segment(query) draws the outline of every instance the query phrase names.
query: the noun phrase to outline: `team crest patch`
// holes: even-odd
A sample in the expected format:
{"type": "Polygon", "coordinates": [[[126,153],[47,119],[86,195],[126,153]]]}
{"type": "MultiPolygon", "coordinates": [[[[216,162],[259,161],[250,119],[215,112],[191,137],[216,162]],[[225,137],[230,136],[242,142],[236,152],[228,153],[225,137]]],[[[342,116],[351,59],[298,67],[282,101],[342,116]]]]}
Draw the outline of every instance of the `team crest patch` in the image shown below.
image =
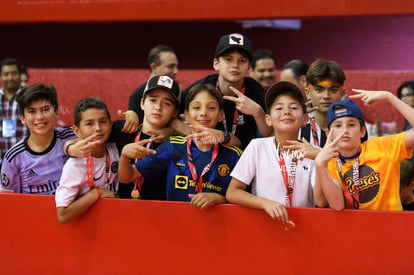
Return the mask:
{"type": "Polygon", "coordinates": [[[173,79],[168,76],[160,76],[157,82],[157,85],[161,86],[166,87],[169,89],[171,89],[173,85],[173,79]]]}
{"type": "Polygon", "coordinates": [[[229,45],[236,45],[243,46],[244,44],[244,39],[243,35],[235,33],[236,34],[233,34],[229,35],[229,45]]]}
{"type": "Polygon", "coordinates": [[[176,175],[175,178],[175,189],[184,189],[184,190],[188,189],[188,177],[186,176],[180,175],[176,175]]]}
{"type": "Polygon", "coordinates": [[[224,177],[228,175],[230,171],[230,167],[226,164],[220,164],[217,169],[218,172],[220,176],[224,177]]]}
{"type": "Polygon", "coordinates": [[[4,187],[8,187],[10,184],[10,180],[8,176],[6,174],[2,173],[2,184],[4,187]]]}

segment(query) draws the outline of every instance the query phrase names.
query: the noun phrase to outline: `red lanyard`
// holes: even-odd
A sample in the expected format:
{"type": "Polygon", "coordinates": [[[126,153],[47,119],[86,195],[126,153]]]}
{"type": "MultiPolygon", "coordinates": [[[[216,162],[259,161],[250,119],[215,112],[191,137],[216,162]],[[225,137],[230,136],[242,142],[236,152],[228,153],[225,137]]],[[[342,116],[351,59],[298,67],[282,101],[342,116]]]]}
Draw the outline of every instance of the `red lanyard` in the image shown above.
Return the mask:
{"type": "MultiPolygon", "coordinates": [[[[144,178],[143,177],[139,177],[134,183],[134,185],[133,189],[131,193],[131,197],[135,199],[138,199],[142,190],[142,186],[144,178]]],[[[135,139],[135,143],[136,142],[140,141],[140,137],[142,132],[140,129],[135,139]]],[[[148,142],[146,148],[152,148],[152,142],[148,142]]],[[[136,162],[140,160],[139,158],[136,158],[135,161],[136,162]]],[[[141,130],[142,126],[142,124],[140,127],[141,130]]]]}
{"type": "Polygon", "coordinates": [[[311,130],[314,142],[315,145],[319,147],[320,145],[317,133],[317,129],[315,120],[313,117],[309,119],[310,125],[311,130]]]}
{"type": "Polygon", "coordinates": [[[354,160],[353,169],[353,186],[349,185],[350,188],[354,187],[352,188],[354,189],[350,191],[347,186],[348,180],[343,178],[342,171],[342,162],[340,158],[338,156],[337,161],[337,168],[342,182],[341,184],[347,204],[348,205],[352,205],[354,209],[359,209],[359,162],[358,158],[359,152],[358,152],[354,160]]]}
{"type": "Polygon", "coordinates": [[[293,193],[295,181],[296,173],[297,162],[297,158],[293,156],[290,166],[289,171],[287,171],[287,170],[283,154],[281,153],[280,152],[279,157],[280,167],[286,188],[285,202],[285,206],[291,206],[293,201],[292,200],[293,193]]]}
{"type": "MultiPolygon", "coordinates": [[[[235,111],[234,115],[232,128],[231,131],[232,134],[235,134],[238,123],[241,118],[239,117],[241,116],[238,111],[236,107],[235,106],[235,111]]],[[[227,123],[225,112],[223,114],[223,124],[225,132],[228,132],[228,128],[227,123]]],[[[216,84],[216,89],[221,95],[222,93],[219,86],[220,77],[219,77],[216,84]]],[[[243,83],[243,86],[240,91],[243,94],[245,94],[245,86],[243,83]]]]}
{"type": "MultiPolygon", "coordinates": [[[[92,189],[95,187],[94,181],[93,177],[92,156],[89,155],[87,158],[87,173],[89,188],[92,189]]],[[[109,184],[109,180],[110,162],[110,157],[108,151],[106,151],[106,155],[105,174],[105,183],[108,184],[109,184]]]]}
{"type": "Polygon", "coordinates": [[[194,161],[192,158],[192,154],[190,149],[191,145],[191,139],[187,137],[187,146],[188,162],[191,174],[193,179],[197,184],[195,189],[197,194],[202,192],[202,178],[210,169],[218,154],[219,149],[219,145],[217,144],[214,145],[212,155],[211,161],[204,167],[200,176],[199,178],[197,175],[197,171],[195,166],[194,161]]]}

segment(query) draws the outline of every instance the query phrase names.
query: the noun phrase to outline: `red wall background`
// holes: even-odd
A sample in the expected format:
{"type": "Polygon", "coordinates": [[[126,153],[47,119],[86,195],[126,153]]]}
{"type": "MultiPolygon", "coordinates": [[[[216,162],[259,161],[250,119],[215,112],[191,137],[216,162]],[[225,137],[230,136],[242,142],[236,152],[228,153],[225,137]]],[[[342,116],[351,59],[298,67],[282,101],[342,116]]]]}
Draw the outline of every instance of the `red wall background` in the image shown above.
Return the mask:
{"type": "Polygon", "coordinates": [[[4,274],[352,274],[412,274],[412,249],[414,242],[411,233],[414,229],[414,212],[348,211],[337,212],[329,209],[289,208],[288,213],[297,226],[288,230],[279,222],[272,220],[265,212],[232,205],[221,205],[202,210],[192,208],[189,203],[104,199],[97,202],[85,215],[63,226],[57,222],[54,196],[0,194],[0,246],[0,271],[4,274]]]}
{"type": "MultiPolygon", "coordinates": [[[[134,89],[146,81],[150,73],[145,69],[29,69],[29,73],[32,75],[31,82],[38,83],[53,84],[57,90],[60,107],[60,116],[59,118],[61,125],[73,125],[73,109],[77,101],[84,97],[91,96],[97,96],[103,99],[107,104],[113,119],[117,119],[116,112],[117,109],[127,110],[129,97],[134,89]]],[[[358,88],[370,90],[388,90],[395,93],[398,86],[407,79],[414,79],[414,71],[368,71],[346,70],[345,72],[347,78],[345,86],[348,94],[352,94],[351,88],[358,88]]],[[[378,104],[368,108],[359,104],[362,108],[367,121],[373,124],[377,118],[382,122],[387,122],[396,121],[399,125],[401,130],[403,123],[402,116],[393,108],[384,104],[378,104]]],[[[180,70],[177,79],[181,84],[183,88],[206,75],[215,72],[211,70],[180,70]]]]}

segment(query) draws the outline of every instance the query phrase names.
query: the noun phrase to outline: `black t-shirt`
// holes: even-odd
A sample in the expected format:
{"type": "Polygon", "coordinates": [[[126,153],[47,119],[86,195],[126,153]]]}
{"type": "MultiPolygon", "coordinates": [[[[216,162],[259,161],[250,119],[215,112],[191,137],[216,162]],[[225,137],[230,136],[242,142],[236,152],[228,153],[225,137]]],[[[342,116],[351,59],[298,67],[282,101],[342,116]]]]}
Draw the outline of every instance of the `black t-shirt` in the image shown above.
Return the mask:
{"type": "MultiPolygon", "coordinates": [[[[253,116],[243,114],[243,124],[238,123],[235,134],[240,139],[241,143],[240,149],[245,149],[251,139],[258,137],[259,133],[258,130],[257,125],[253,116]]],[[[261,106],[264,111],[266,111],[265,102],[265,91],[260,84],[253,79],[254,78],[246,77],[244,79],[245,91],[245,95],[250,98],[261,106]]],[[[184,113],[185,105],[185,98],[189,91],[194,85],[202,83],[203,84],[210,84],[216,87],[218,79],[219,74],[213,74],[199,80],[192,84],[181,93],[180,114],[184,113]]],[[[228,131],[231,131],[232,128],[235,110],[235,103],[228,100],[224,100],[224,110],[227,126],[228,131]]],[[[217,123],[216,129],[225,130],[223,123],[217,123]]],[[[238,115],[242,114],[240,111],[238,115]]]]}
{"type": "MultiPolygon", "coordinates": [[[[142,186],[141,195],[140,193],[142,199],[155,200],[166,200],[166,177],[158,177],[158,179],[153,181],[148,181],[144,179],[142,186]]],[[[124,127],[125,120],[118,120],[114,121],[111,134],[107,142],[115,142],[120,155],[121,154],[123,147],[127,144],[135,142],[135,139],[138,133],[138,131],[134,133],[128,134],[120,131],[124,127]]],[[[126,183],[119,183],[118,193],[120,198],[131,198],[131,192],[134,186],[134,182],[126,183]]],[[[151,137],[142,132],[139,140],[149,139],[151,137]]],[[[152,143],[152,149],[156,149],[160,144],[158,143],[152,143]]],[[[136,160],[131,160],[132,165],[136,160]]]]}
{"type": "Polygon", "coordinates": [[[133,110],[138,115],[139,119],[139,124],[143,123],[144,112],[143,111],[140,106],[144,91],[147,83],[145,83],[135,89],[131,95],[129,99],[128,108],[129,110],[133,110]]]}

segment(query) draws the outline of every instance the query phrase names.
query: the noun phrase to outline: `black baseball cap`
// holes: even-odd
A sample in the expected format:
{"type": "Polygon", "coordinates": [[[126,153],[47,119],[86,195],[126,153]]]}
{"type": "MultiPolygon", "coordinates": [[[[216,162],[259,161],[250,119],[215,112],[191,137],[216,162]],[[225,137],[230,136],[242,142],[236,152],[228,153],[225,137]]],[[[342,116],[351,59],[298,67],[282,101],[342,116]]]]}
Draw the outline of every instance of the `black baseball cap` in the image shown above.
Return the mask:
{"type": "Polygon", "coordinates": [[[180,91],[180,87],[178,83],[172,78],[170,76],[164,75],[160,75],[158,76],[154,76],[150,78],[147,82],[143,95],[143,97],[149,92],[155,89],[162,89],[167,91],[172,95],[175,100],[176,104],[176,107],[179,106],[180,91]]]}
{"type": "Polygon", "coordinates": [[[295,100],[299,102],[302,108],[304,113],[306,113],[306,108],[305,99],[303,95],[303,94],[298,86],[290,82],[286,81],[280,81],[275,83],[271,86],[268,89],[265,96],[265,101],[266,107],[269,111],[276,97],[281,94],[288,94],[294,98],[295,100]]]}
{"type": "Polygon", "coordinates": [[[235,33],[231,34],[225,35],[220,38],[220,39],[216,49],[215,56],[216,58],[223,54],[227,50],[232,48],[236,48],[241,50],[246,53],[248,57],[250,62],[252,61],[252,44],[250,39],[246,37],[241,34],[235,33]]]}

